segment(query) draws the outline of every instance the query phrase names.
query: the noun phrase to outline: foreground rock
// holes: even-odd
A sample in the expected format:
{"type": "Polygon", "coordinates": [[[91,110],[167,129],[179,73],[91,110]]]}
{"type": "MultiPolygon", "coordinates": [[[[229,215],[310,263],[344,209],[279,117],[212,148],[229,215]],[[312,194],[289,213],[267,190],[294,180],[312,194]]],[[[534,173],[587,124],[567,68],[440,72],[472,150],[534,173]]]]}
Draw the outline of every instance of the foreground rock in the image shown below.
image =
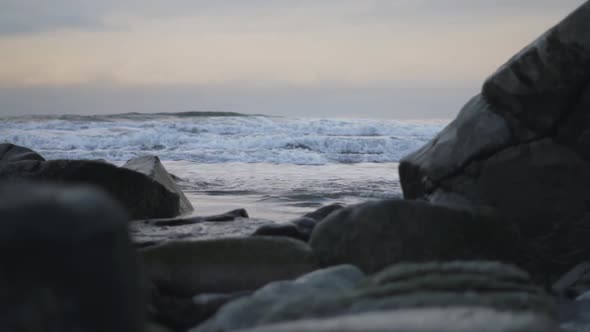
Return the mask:
{"type": "Polygon", "coordinates": [[[159,289],[167,293],[181,296],[190,297],[200,293],[224,293],[256,289],[270,282],[278,280],[291,279],[314,270],[318,268],[317,260],[307,245],[299,241],[282,238],[250,237],[186,242],[172,242],[161,245],[140,250],[140,254],[146,270],[151,279],[159,289]]]}
{"type": "Polygon", "coordinates": [[[168,327],[172,328],[176,331],[184,331],[206,320],[212,316],[225,304],[231,301],[250,294],[252,292],[246,291],[232,293],[208,294],[200,294],[192,298],[171,296],[164,293],[159,293],[155,296],[152,296],[152,319],[168,327]]]}
{"type": "Polygon", "coordinates": [[[561,329],[560,331],[567,332],[586,332],[590,330],[590,292],[586,292],[574,300],[561,299],[559,302],[560,325],[561,329]]]}
{"type": "Polygon", "coordinates": [[[443,260],[463,260],[486,259],[511,261],[515,254],[517,239],[510,226],[486,212],[434,205],[419,201],[385,200],[347,207],[332,214],[316,227],[312,235],[310,244],[323,265],[354,264],[369,273],[378,271],[392,264],[403,261],[420,262],[443,260]]]}
{"type": "Polygon", "coordinates": [[[0,162],[12,162],[30,160],[43,161],[45,160],[41,155],[30,149],[12,144],[8,143],[0,144],[0,162]]]}
{"type": "Polygon", "coordinates": [[[2,297],[0,319],[3,331],[115,331],[144,332],[144,302],[140,292],[136,258],[127,233],[127,217],[121,207],[103,193],[91,188],[19,183],[0,187],[0,223],[2,227],[0,234],[0,258],[2,265],[0,276],[0,293],[2,297]]]}
{"type": "Polygon", "coordinates": [[[590,39],[586,37],[590,31],[590,2],[586,2],[572,14],[506,63],[485,82],[482,92],[464,107],[455,120],[427,145],[402,160],[399,169],[404,196],[410,199],[423,199],[435,203],[493,207],[502,216],[517,225],[523,238],[521,266],[534,273],[537,278],[550,282],[590,255],[590,248],[587,244],[590,228],[584,226],[589,222],[590,208],[587,197],[587,189],[590,185],[590,117],[588,111],[590,104],[590,39]]]}
{"type": "MultiPolygon", "coordinates": [[[[417,312],[425,313],[432,311],[439,320],[431,322],[432,326],[446,327],[445,310],[452,308],[463,308],[468,312],[490,311],[495,312],[503,311],[509,318],[506,323],[517,322],[531,314],[549,326],[553,326],[555,312],[550,298],[541,290],[531,285],[527,274],[517,269],[496,263],[476,262],[455,262],[453,263],[399,264],[370,277],[362,279],[362,273],[349,266],[341,266],[319,271],[290,282],[279,282],[268,285],[253,294],[225,305],[211,320],[196,328],[191,332],[227,331],[263,326],[281,322],[306,319],[336,317],[340,320],[350,322],[363,313],[399,310],[404,313],[420,308],[417,312]]],[[[362,330],[356,324],[335,326],[361,331],[371,331],[371,322],[364,320],[362,330]]],[[[467,326],[478,327],[470,319],[468,314],[460,321],[467,326]]],[[[323,325],[317,321],[304,322],[307,330],[317,323],[320,331],[323,325]]],[[[412,319],[412,328],[421,328],[419,322],[412,319]]],[[[490,326],[497,325],[492,321],[487,321],[490,326]]],[[[395,321],[389,321],[395,327],[395,321]]]]}
{"type": "Polygon", "coordinates": [[[250,296],[232,302],[222,308],[213,319],[193,330],[195,332],[220,331],[227,331],[260,325],[265,316],[272,312],[273,307],[280,303],[305,299],[316,296],[332,294],[350,290],[358,284],[364,275],[358,268],[348,265],[343,265],[313,272],[292,281],[278,281],[265,286],[250,296]]]}
{"type": "Polygon", "coordinates": [[[130,160],[124,165],[122,167],[144,174],[153,179],[164,186],[170,191],[177,194],[180,200],[179,209],[180,214],[184,214],[192,211],[193,207],[190,202],[171,175],[167,171],[157,156],[142,156],[130,160]]]}
{"type": "Polygon", "coordinates": [[[127,211],[130,217],[134,219],[165,218],[177,216],[180,212],[180,202],[178,194],[169,190],[161,184],[143,174],[127,169],[117,167],[107,163],[96,161],[68,160],[54,160],[48,161],[27,160],[12,162],[0,163],[0,180],[10,180],[19,179],[57,182],[61,183],[94,185],[104,190],[117,200],[127,211]]]}
{"type": "Polygon", "coordinates": [[[558,328],[554,321],[543,315],[535,313],[514,313],[485,308],[459,308],[426,308],[376,312],[328,319],[304,320],[294,322],[264,326],[259,328],[239,330],[241,332],[475,332],[557,332],[558,328]]]}
{"type": "Polygon", "coordinates": [[[551,289],[553,293],[563,298],[575,299],[584,293],[590,291],[590,262],[585,262],[580,264],[564,275],[556,282],[554,284],[551,289]]]}

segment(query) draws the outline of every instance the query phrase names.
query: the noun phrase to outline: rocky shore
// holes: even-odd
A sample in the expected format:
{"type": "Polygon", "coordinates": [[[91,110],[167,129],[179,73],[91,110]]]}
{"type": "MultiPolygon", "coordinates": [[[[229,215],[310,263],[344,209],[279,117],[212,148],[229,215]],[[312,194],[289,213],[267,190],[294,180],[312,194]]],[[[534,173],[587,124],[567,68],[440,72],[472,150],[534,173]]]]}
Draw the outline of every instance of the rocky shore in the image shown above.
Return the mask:
{"type": "Polygon", "coordinates": [[[398,170],[405,199],[374,201],[352,206],[330,205],[281,225],[251,218],[243,208],[212,216],[200,216],[156,155],[134,158],[120,168],[104,161],[49,160],[25,147],[0,143],[0,246],[2,250],[0,327],[6,331],[116,331],[126,332],[187,331],[402,331],[407,332],[462,331],[590,331],[590,203],[590,33],[590,1],[586,3],[507,62],[487,79],[480,93],[465,105],[455,120],[427,145],[403,159],[398,170]]]}

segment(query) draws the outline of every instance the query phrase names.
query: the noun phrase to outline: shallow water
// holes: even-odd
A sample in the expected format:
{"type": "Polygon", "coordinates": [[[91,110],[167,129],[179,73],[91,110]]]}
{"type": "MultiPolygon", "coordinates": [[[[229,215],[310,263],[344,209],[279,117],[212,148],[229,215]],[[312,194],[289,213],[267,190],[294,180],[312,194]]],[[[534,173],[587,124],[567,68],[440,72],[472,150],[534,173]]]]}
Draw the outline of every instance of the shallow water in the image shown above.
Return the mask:
{"type": "Polygon", "coordinates": [[[185,161],[163,161],[165,167],[172,173],[182,178],[180,184],[200,215],[216,214],[237,208],[245,208],[251,217],[274,220],[279,222],[291,219],[327,204],[336,203],[353,204],[372,199],[388,198],[402,196],[397,171],[398,163],[370,163],[348,164],[306,165],[256,163],[203,164],[185,161]]]}

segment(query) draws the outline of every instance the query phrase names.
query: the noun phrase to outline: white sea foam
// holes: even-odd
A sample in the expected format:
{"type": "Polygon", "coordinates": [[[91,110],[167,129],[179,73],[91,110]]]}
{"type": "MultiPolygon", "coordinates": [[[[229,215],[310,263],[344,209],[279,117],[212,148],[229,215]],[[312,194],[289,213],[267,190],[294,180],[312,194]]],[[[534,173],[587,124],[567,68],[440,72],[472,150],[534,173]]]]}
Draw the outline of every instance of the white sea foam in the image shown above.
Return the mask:
{"type": "Polygon", "coordinates": [[[113,161],[124,161],[138,155],[154,154],[165,160],[184,160],[202,163],[222,163],[229,162],[316,165],[333,163],[398,162],[400,158],[423,145],[442,129],[444,122],[421,122],[382,120],[362,120],[281,118],[257,116],[253,117],[185,117],[144,115],[120,117],[57,117],[0,119],[0,142],[8,142],[29,147],[39,152],[48,159],[105,159],[113,161]]]}

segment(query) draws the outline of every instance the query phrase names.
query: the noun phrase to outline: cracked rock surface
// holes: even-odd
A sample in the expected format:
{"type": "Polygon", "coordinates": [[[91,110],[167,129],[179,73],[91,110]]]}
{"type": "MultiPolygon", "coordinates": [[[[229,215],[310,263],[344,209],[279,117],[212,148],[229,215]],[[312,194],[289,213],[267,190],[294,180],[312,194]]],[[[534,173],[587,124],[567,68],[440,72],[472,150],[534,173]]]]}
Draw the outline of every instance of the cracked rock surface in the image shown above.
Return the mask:
{"type": "Polygon", "coordinates": [[[520,265],[534,274],[555,276],[566,271],[587,258],[590,250],[587,239],[590,235],[590,196],[587,191],[590,185],[590,3],[586,2],[569,16],[511,59],[487,79],[480,94],[470,101],[461,111],[455,120],[427,145],[403,159],[399,169],[405,199],[423,199],[433,203],[483,206],[495,209],[502,216],[518,225],[524,248],[518,258],[520,265]]]}

